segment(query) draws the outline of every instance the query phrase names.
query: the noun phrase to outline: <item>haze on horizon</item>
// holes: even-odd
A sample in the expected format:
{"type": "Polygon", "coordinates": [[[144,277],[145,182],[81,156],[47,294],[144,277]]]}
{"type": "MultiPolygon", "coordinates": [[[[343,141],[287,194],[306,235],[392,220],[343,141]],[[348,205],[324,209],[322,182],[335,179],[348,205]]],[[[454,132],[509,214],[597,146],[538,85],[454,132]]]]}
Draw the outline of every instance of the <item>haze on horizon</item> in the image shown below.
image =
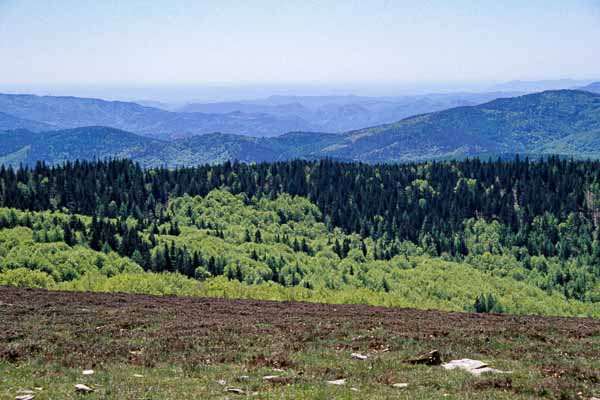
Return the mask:
{"type": "Polygon", "coordinates": [[[79,86],[120,87],[209,85],[214,88],[235,86],[286,87],[300,92],[308,87],[351,88],[358,93],[360,88],[393,85],[399,87],[478,87],[492,83],[513,80],[574,79],[582,80],[598,78],[600,69],[600,0],[534,0],[525,2],[510,0],[502,2],[459,0],[452,2],[437,0],[417,2],[383,0],[361,1],[297,1],[264,0],[249,2],[228,0],[128,1],[59,0],[55,1],[0,0],[0,75],[0,88],[79,86]]]}

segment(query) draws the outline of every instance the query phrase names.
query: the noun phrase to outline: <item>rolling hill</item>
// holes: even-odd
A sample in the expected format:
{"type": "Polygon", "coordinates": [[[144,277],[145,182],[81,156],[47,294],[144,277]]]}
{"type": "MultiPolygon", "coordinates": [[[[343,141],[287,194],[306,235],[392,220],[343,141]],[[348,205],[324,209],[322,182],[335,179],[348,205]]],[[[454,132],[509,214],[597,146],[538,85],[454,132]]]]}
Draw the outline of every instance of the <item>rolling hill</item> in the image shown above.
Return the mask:
{"type": "Polygon", "coordinates": [[[587,156],[600,155],[600,147],[581,149],[563,145],[574,135],[594,134],[600,127],[600,95],[582,91],[560,90],[496,100],[479,106],[463,107],[413,117],[391,124],[350,132],[344,135],[344,140],[332,147],[323,149],[323,154],[371,162],[384,162],[502,154],[553,153],[587,156]]]}
{"type": "Polygon", "coordinates": [[[12,115],[0,112],[0,130],[25,129],[36,132],[41,131],[47,131],[53,129],[52,125],[47,124],[16,117],[12,115]]]}
{"type": "MultiPolygon", "coordinates": [[[[156,138],[168,139],[210,133],[217,131],[242,135],[263,136],[274,136],[293,130],[313,130],[317,128],[296,116],[281,116],[258,113],[235,112],[220,114],[211,114],[192,112],[172,112],[156,108],[142,106],[136,103],[72,97],[0,94],[0,111],[14,117],[38,122],[46,125],[46,129],[66,129],[87,126],[106,126],[156,138]]],[[[26,127],[13,125],[4,127],[12,129],[26,127]]]]}
{"type": "Polygon", "coordinates": [[[160,165],[160,159],[154,160],[153,157],[169,157],[171,148],[161,141],[144,137],[128,132],[106,127],[85,127],[72,129],[37,133],[24,130],[16,130],[0,133],[0,162],[13,165],[21,163],[25,165],[32,165],[39,160],[54,164],[77,158],[82,159],[101,159],[111,157],[130,157],[145,162],[147,158],[160,165]]]}
{"type": "Polygon", "coordinates": [[[595,158],[600,156],[600,95],[584,91],[560,90],[495,100],[478,106],[467,106],[411,117],[397,122],[339,134],[312,132],[293,132],[276,137],[260,138],[218,133],[165,141],[141,136],[114,128],[94,127],[36,133],[21,130],[4,132],[0,136],[0,162],[14,165],[19,163],[32,164],[38,159],[53,163],[76,158],[130,157],[146,166],[157,165],[175,166],[217,162],[232,159],[248,162],[281,160],[293,158],[320,158],[325,157],[374,163],[415,161],[424,160],[523,154],[541,155],[552,154],[595,158]]]}
{"type": "Polygon", "coordinates": [[[0,164],[16,166],[21,165],[34,165],[38,160],[51,164],[56,164],[75,159],[131,158],[146,166],[165,165],[171,167],[236,160],[248,162],[283,160],[293,158],[317,158],[321,148],[336,143],[339,139],[339,135],[319,133],[289,133],[276,138],[260,138],[218,133],[202,135],[171,141],[167,141],[145,137],[113,128],[97,126],[37,133],[22,129],[0,132],[0,164]]]}

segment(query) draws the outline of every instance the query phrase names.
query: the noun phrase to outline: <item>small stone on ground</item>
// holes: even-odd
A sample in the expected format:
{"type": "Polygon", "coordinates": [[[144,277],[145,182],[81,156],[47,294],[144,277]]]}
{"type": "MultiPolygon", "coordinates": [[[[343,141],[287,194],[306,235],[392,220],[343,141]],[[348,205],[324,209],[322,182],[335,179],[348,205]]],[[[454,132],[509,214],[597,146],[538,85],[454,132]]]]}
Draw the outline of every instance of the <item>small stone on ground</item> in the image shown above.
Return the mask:
{"type": "Polygon", "coordinates": [[[478,376],[484,373],[512,373],[509,371],[503,371],[492,368],[482,361],[470,359],[460,359],[458,360],[453,360],[449,362],[442,365],[443,368],[448,370],[461,369],[466,371],[476,376],[478,376]]]}
{"type": "Polygon", "coordinates": [[[84,384],[76,384],[75,387],[76,392],[86,394],[93,392],[95,390],[84,384]]]}
{"type": "Polygon", "coordinates": [[[265,376],[261,379],[266,380],[271,380],[279,378],[279,376],[277,375],[267,375],[269,376],[265,376]]]}
{"type": "Polygon", "coordinates": [[[224,390],[227,392],[242,395],[246,393],[242,390],[242,389],[230,387],[229,387],[224,390]]]}
{"type": "Polygon", "coordinates": [[[338,380],[327,381],[328,384],[335,385],[345,385],[346,383],[346,379],[336,379],[338,380]]]}

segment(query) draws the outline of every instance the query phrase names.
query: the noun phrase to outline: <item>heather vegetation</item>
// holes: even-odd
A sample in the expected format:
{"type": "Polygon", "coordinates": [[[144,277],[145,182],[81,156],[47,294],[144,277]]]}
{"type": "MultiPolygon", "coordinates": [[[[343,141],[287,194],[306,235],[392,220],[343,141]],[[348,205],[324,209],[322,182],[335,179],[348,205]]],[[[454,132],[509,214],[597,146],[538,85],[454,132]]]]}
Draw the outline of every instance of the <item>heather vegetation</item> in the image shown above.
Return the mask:
{"type": "Polygon", "coordinates": [[[95,399],[118,398],[158,399],[218,398],[293,399],[470,399],[588,399],[597,395],[600,388],[600,363],[598,355],[600,320],[593,319],[458,313],[353,305],[327,305],[310,303],[153,296],[107,293],[89,293],[0,287],[0,320],[8,322],[0,325],[0,398],[12,399],[32,393],[35,399],[95,399]],[[409,363],[405,361],[438,348],[442,362],[469,357],[510,373],[486,373],[476,377],[465,371],[447,370],[442,366],[409,363]],[[83,395],[75,390],[75,384],[85,384],[93,392],[83,395]]]}

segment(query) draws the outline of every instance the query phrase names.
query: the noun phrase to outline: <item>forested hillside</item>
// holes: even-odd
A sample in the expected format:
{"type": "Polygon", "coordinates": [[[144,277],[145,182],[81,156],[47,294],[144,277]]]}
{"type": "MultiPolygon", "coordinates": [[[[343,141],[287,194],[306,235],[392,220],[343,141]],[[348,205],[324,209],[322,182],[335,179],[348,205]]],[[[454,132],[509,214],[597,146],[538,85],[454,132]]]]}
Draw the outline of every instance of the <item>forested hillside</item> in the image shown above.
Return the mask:
{"type": "Polygon", "coordinates": [[[346,141],[331,149],[325,149],[330,155],[342,158],[373,162],[405,161],[442,158],[457,158],[477,155],[481,156],[503,154],[563,154],[596,157],[600,154],[600,148],[593,146],[577,146],[576,136],[586,134],[597,136],[600,129],[600,95],[582,91],[558,90],[496,100],[477,106],[456,108],[409,118],[395,123],[352,132],[346,135],[346,141]]]}
{"type": "Polygon", "coordinates": [[[312,162],[298,161],[252,165],[233,163],[193,168],[145,170],[130,161],[76,162],[50,168],[40,163],[33,169],[0,169],[0,253],[0,282],[7,284],[98,290],[117,290],[168,293],[347,302],[426,307],[455,310],[597,316],[600,299],[600,244],[598,237],[600,219],[600,162],[551,159],[544,161],[483,162],[475,160],[436,163],[374,166],[326,161],[312,162]],[[177,273],[188,278],[153,273],[177,273]]]}
{"type": "Polygon", "coordinates": [[[75,159],[88,160],[112,158],[131,158],[146,167],[157,166],[177,167],[234,160],[245,162],[275,161],[301,157],[318,151],[322,148],[336,143],[339,139],[339,135],[314,133],[290,133],[274,138],[259,138],[217,133],[203,135],[172,141],[165,141],[141,136],[128,132],[112,128],[97,126],[45,132],[32,132],[25,129],[0,132],[0,164],[16,167],[23,165],[34,166],[39,160],[49,164],[58,164],[75,159]]]}
{"type": "MultiPolygon", "coordinates": [[[[580,158],[600,158],[600,95],[584,91],[560,90],[495,100],[478,106],[466,106],[408,118],[397,122],[339,134],[316,132],[292,132],[273,137],[248,137],[245,130],[226,129],[222,131],[243,134],[212,133],[169,140],[159,140],[108,127],[87,127],[65,130],[42,132],[37,135],[21,130],[0,132],[0,164],[32,165],[41,160],[51,164],[61,163],[66,160],[114,157],[129,157],[147,167],[163,166],[176,167],[237,160],[247,162],[278,161],[298,158],[315,159],[326,157],[339,160],[381,163],[452,159],[471,157],[498,157],[511,158],[516,154],[536,156],[555,154],[580,158]]],[[[151,136],[162,132],[157,122],[145,133],[151,136]]]]}

